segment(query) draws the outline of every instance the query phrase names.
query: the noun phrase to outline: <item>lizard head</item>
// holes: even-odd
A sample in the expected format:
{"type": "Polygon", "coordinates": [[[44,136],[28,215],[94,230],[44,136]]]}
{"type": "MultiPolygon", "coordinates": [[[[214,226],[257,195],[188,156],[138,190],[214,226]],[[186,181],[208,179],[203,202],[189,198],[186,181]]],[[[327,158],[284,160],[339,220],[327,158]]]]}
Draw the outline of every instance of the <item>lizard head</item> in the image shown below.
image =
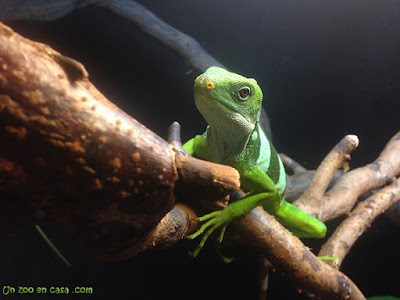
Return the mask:
{"type": "Polygon", "coordinates": [[[247,78],[218,67],[210,67],[202,74],[196,78],[194,88],[194,95],[197,108],[201,113],[209,125],[221,127],[222,126],[226,128],[228,132],[232,132],[235,128],[244,129],[251,132],[254,128],[259,116],[262,100],[262,92],[256,81],[251,78],[247,78]]]}

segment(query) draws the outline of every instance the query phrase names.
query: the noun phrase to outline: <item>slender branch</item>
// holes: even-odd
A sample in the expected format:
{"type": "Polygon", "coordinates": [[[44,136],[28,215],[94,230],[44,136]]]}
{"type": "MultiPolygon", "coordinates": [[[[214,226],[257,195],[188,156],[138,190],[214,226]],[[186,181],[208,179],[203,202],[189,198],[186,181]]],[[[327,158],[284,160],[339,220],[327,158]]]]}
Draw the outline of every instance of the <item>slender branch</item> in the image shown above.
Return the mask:
{"type": "MultiPolygon", "coordinates": [[[[351,299],[365,299],[361,292],[353,282],[343,274],[323,263],[311,253],[309,249],[297,238],[290,233],[276,220],[261,208],[256,208],[246,215],[234,221],[232,226],[234,230],[229,233],[227,239],[239,243],[250,245],[255,248],[261,250],[262,254],[276,266],[281,272],[286,274],[293,279],[300,289],[315,293],[320,296],[331,298],[338,295],[342,298],[351,299]]],[[[176,142],[177,151],[184,151],[181,146],[180,139],[180,128],[179,124],[175,123],[170,127],[169,136],[170,143],[176,142]]],[[[335,149],[349,148],[342,144],[348,144],[355,145],[353,137],[347,137],[335,149]]],[[[261,287],[260,292],[260,296],[264,293],[265,289],[261,287]]],[[[329,156],[325,161],[332,161],[329,156]]],[[[189,219],[190,212],[187,213],[189,219]]],[[[320,178],[326,178],[320,175],[320,178]]],[[[184,213],[181,209],[180,213],[184,213]]]]}
{"type": "Polygon", "coordinates": [[[307,171],[307,169],[305,168],[300,164],[285,154],[281,153],[279,155],[282,161],[286,167],[290,169],[293,173],[294,174],[299,174],[303,173],[307,171]]]}
{"type": "MultiPolygon", "coordinates": [[[[183,237],[185,231],[192,230],[194,212],[186,206],[177,205],[170,209],[174,204],[175,183],[179,182],[185,166],[198,164],[186,158],[177,163],[181,156],[171,149],[165,142],[156,137],[155,142],[162,149],[159,153],[150,146],[155,141],[136,139],[150,133],[108,102],[87,80],[87,73],[80,64],[43,45],[27,44],[37,57],[31,61],[24,61],[13,48],[12,55],[3,56],[4,51],[10,51],[10,44],[19,49],[21,40],[8,28],[1,26],[0,55],[0,113],[12,118],[3,118],[0,140],[12,146],[0,153],[2,160],[14,163],[14,170],[23,169],[32,185],[25,188],[24,195],[33,198],[45,208],[46,212],[66,226],[73,219],[78,221],[78,225],[68,230],[78,244],[84,242],[101,257],[126,257],[148,248],[152,245],[172,244],[183,237]],[[133,181],[140,186],[129,185],[128,174],[132,169],[132,161],[136,169],[147,170],[146,163],[155,163],[159,157],[166,158],[158,169],[167,168],[164,198],[162,204],[150,204],[157,208],[148,223],[146,210],[140,211],[136,217],[121,213],[125,197],[131,199],[136,187],[141,196],[135,199],[148,199],[150,191],[143,190],[140,184],[143,175],[136,174],[133,181]],[[30,157],[22,159],[26,142],[33,139],[37,143],[30,157]],[[161,235],[174,224],[181,224],[180,230],[168,233],[175,238],[168,240],[161,235]],[[86,238],[101,231],[106,231],[100,240],[91,240],[86,238]],[[79,209],[70,199],[89,199],[79,209]],[[93,158],[99,149],[105,152],[104,160],[97,161],[93,158]],[[140,238],[133,241],[126,238],[132,236],[132,227],[140,238]],[[99,208],[92,212],[93,199],[98,200],[99,208]],[[117,236],[124,242],[115,246],[113,237],[117,236]],[[45,173],[46,184],[36,181],[45,173]],[[50,149],[48,157],[42,157],[43,149],[50,149]],[[54,89],[59,81],[64,85],[64,89],[54,89]],[[137,149],[141,159],[139,165],[138,154],[132,155],[132,149],[137,149]],[[21,62],[34,64],[14,67],[21,62]],[[32,77],[32,70],[43,74],[32,77]],[[50,165],[56,172],[46,173],[50,165]],[[72,172],[77,177],[73,179],[66,176],[72,172]],[[59,187],[53,183],[63,182],[65,186],[59,187]],[[38,89],[38,84],[46,84],[44,89],[38,89]],[[89,224],[89,228],[82,228],[81,223],[89,224]],[[113,146],[118,145],[128,145],[120,149],[113,146]],[[58,200],[59,195],[65,195],[65,199],[58,200]],[[121,136],[121,132],[131,137],[121,136]],[[37,63],[44,58],[43,64],[37,63]],[[125,162],[129,167],[125,171],[125,162]],[[144,241],[144,236],[151,238],[144,241]]],[[[266,214],[237,229],[253,245],[262,249],[264,254],[282,271],[288,274],[304,289],[329,297],[336,294],[353,299],[363,299],[362,294],[347,277],[323,264],[312,255],[277,223],[266,214]]],[[[349,212],[359,196],[369,190],[381,187],[400,173],[400,138],[399,133],[394,136],[377,160],[371,164],[347,173],[335,185],[331,190],[324,194],[331,175],[348,157],[345,153],[331,153],[333,158],[324,161],[309,190],[298,204],[323,220],[329,220],[349,212]]],[[[369,215],[362,218],[365,227],[384,207],[398,200],[397,182],[381,190],[376,197],[368,200],[354,215],[369,215]],[[368,211],[373,203],[378,203],[372,212],[368,211]]],[[[108,8],[129,19],[133,16],[120,5],[126,1],[99,1],[72,1],[75,5],[73,9],[83,7],[75,4],[97,4],[108,8]]],[[[158,28],[139,18],[136,22],[151,34],[158,28]]],[[[159,174],[146,176],[146,184],[151,189],[159,178],[159,174]]],[[[147,10],[130,0],[129,9],[147,14],[147,10]]],[[[189,51],[181,45],[175,52],[183,51],[185,60],[192,58],[189,51]]],[[[175,35],[174,29],[163,23],[155,23],[167,29],[164,34],[175,35]]],[[[345,250],[330,250],[327,244],[325,253],[336,252],[343,258],[345,250]]],[[[193,60],[191,64],[200,69],[206,67],[193,60]]],[[[180,42],[194,45],[183,36],[180,42]]],[[[172,38],[164,43],[172,45],[177,41],[172,38]]],[[[150,12],[150,20],[160,21],[150,12]]],[[[254,211],[239,222],[252,217],[254,211]]],[[[225,192],[234,189],[234,183],[225,192]]],[[[164,35],[153,34],[158,39],[164,35]]],[[[348,225],[356,221],[350,219],[348,225]]],[[[351,226],[344,224],[345,229],[351,226]]]]}
{"type": "Polygon", "coordinates": [[[327,184],[337,168],[345,164],[345,160],[350,158],[349,153],[358,145],[358,140],[346,137],[331,151],[318,168],[312,182],[308,188],[300,198],[293,203],[308,213],[318,217],[322,221],[330,220],[343,215],[349,213],[352,208],[359,197],[363,194],[374,189],[380,188],[393,180],[393,176],[397,176],[400,172],[400,131],[390,140],[378,158],[372,163],[348,172],[339,178],[330,190],[326,192],[327,184]]]}
{"type": "Polygon", "coordinates": [[[143,6],[134,1],[126,0],[97,0],[92,3],[106,8],[127,19],[132,21],[146,33],[158,41],[184,59],[184,61],[195,67],[196,70],[203,72],[210,66],[216,66],[223,67],[223,65],[205,51],[197,41],[190,36],[185,34],[166,23],[157,17],[143,6]]]}
{"type": "MultiPolygon", "coordinates": [[[[287,172],[292,173],[292,175],[287,175],[287,183],[285,197],[286,201],[292,202],[300,198],[302,194],[306,191],[310,184],[315,174],[316,170],[308,170],[295,161],[291,158],[280,152],[280,156],[285,167],[287,172]]],[[[329,183],[327,188],[330,189],[343,174],[343,170],[337,170],[334,174],[329,183]]]]}
{"type": "Polygon", "coordinates": [[[311,215],[316,216],[320,219],[320,215],[322,207],[322,198],[331,180],[337,169],[343,165],[345,160],[350,158],[349,154],[357,147],[359,142],[357,136],[353,135],[348,135],[343,138],[329,153],[324,159],[316,171],[314,176],[308,188],[299,199],[294,202],[294,204],[311,215]]]}
{"type": "Polygon", "coordinates": [[[319,254],[321,256],[333,256],[338,258],[338,263],[333,264],[334,267],[339,268],[346,255],[356,241],[371,225],[374,220],[388,208],[400,200],[400,179],[397,179],[391,184],[378,191],[367,199],[359,203],[355,209],[351,212],[349,217],[344,220],[329,239],[322,247],[319,254]]]}
{"type": "Polygon", "coordinates": [[[333,219],[349,212],[353,207],[359,196],[369,191],[382,187],[392,180],[393,176],[398,176],[400,172],[400,131],[393,136],[377,159],[373,162],[363,167],[358,168],[348,172],[342,176],[334,186],[324,195],[322,211],[319,216],[321,220],[325,221],[333,219]]]}

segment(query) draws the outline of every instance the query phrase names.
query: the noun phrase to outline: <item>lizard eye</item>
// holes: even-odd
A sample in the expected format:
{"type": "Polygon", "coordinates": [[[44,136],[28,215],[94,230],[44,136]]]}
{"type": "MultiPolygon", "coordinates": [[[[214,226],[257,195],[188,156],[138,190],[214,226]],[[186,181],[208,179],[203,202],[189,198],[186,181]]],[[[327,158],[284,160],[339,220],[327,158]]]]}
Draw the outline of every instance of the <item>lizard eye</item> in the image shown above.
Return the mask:
{"type": "Polygon", "coordinates": [[[248,96],[249,98],[250,92],[250,88],[246,86],[246,87],[241,88],[239,91],[239,98],[243,101],[247,100],[248,96]]]}
{"type": "Polygon", "coordinates": [[[206,84],[206,89],[209,89],[210,90],[215,88],[215,83],[211,81],[208,81],[206,84]]]}

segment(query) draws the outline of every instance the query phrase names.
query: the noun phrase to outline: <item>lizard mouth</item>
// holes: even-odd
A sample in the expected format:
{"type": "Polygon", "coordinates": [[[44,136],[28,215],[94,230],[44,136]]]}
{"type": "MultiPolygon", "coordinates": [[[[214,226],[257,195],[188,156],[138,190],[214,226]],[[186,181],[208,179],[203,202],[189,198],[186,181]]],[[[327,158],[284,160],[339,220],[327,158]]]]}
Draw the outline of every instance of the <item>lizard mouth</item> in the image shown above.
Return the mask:
{"type": "Polygon", "coordinates": [[[235,107],[228,102],[223,99],[222,100],[220,99],[211,98],[213,101],[222,107],[224,107],[222,108],[231,112],[231,113],[235,113],[240,114],[235,107]]]}
{"type": "Polygon", "coordinates": [[[217,99],[213,97],[206,91],[201,90],[197,90],[195,94],[195,101],[197,105],[199,110],[204,114],[202,108],[206,108],[206,110],[220,110],[226,115],[233,119],[244,119],[248,124],[252,122],[244,116],[229,102],[224,99],[217,99]]]}
{"type": "Polygon", "coordinates": [[[216,104],[223,108],[225,110],[227,110],[232,113],[239,113],[236,108],[227,101],[223,99],[217,99],[211,96],[207,91],[197,90],[195,94],[195,100],[196,102],[200,102],[212,106],[216,104]]]}

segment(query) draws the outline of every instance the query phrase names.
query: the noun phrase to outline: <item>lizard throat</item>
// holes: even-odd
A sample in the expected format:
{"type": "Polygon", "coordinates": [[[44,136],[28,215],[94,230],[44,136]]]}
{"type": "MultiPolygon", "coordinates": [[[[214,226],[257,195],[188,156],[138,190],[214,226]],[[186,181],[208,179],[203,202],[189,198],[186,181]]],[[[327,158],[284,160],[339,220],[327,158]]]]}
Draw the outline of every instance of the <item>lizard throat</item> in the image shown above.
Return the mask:
{"type": "Polygon", "coordinates": [[[207,148],[212,150],[213,156],[212,162],[223,163],[234,159],[243,152],[255,127],[255,123],[253,123],[241,114],[228,102],[215,99],[205,93],[198,91],[195,95],[196,106],[203,116],[209,125],[207,132],[207,148]]]}

